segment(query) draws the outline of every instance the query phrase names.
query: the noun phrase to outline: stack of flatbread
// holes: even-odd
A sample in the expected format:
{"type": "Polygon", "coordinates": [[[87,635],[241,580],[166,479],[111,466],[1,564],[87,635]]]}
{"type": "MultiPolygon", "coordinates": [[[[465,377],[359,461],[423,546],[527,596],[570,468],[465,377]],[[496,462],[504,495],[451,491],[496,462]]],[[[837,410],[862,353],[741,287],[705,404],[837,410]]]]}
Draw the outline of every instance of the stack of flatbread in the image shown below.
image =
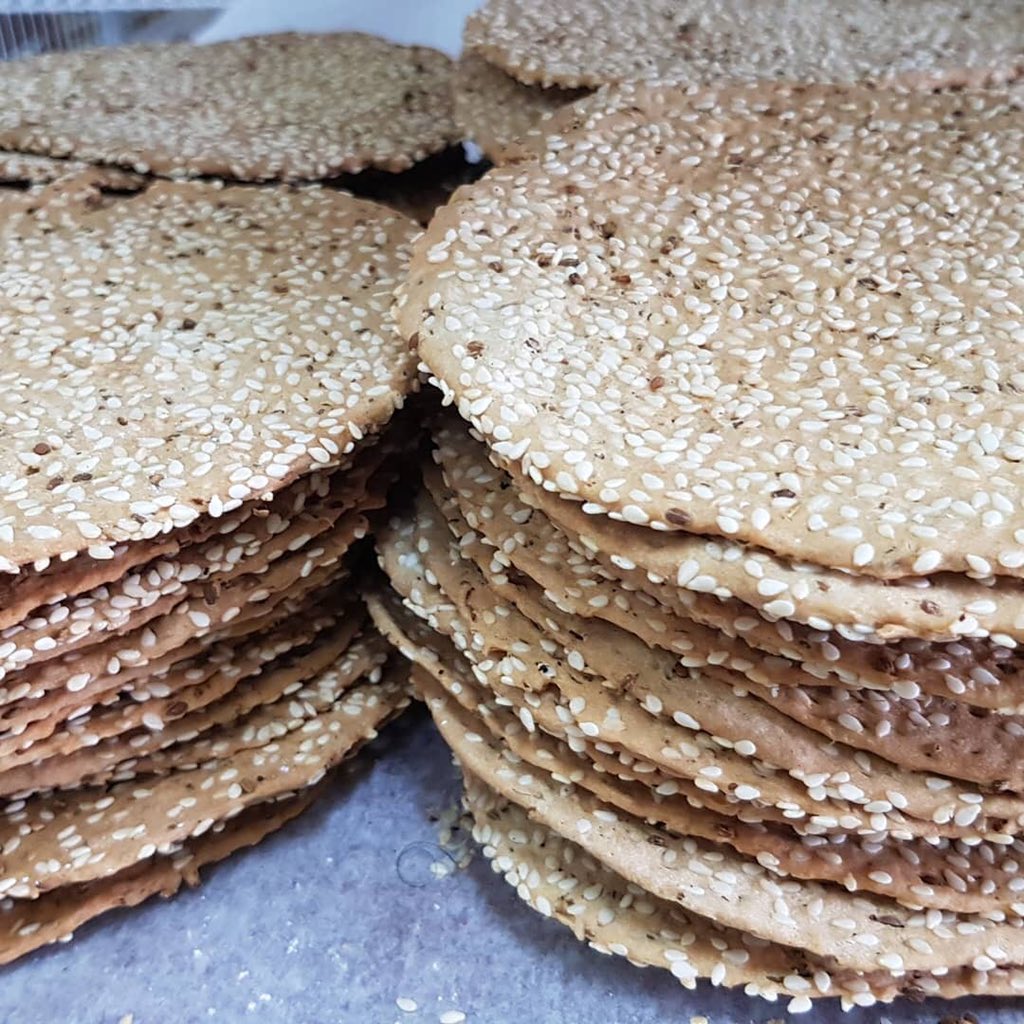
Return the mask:
{"type": "Polygon", "coordinates": [[[353,550],[367,533],[370,513],[384,504],[403,427],[392,419],[416,384],[415,360],[394,323],[393,293],[418,227],[394,211],[335,190],[151,181],[124,195],[105,192],[88,176],[55,184],[28,209],[5,216],[2,227],[0,425],[0,963],[61,937],[98,912],[194,881],[198,867],[258,839],[301,810],[322,778],[407,703],[407,683],[353,593],[353,550]]]}
{"type": "Polygon", "coordinates": [[[1024,993],[1024,681],[1018,647],[1024,636],[1024,376],[1022,372],[1024,116],[1008,93],[875,91],[864,87],[761,85],[692,90],[636,84],[575,114],[535,152],[458,193],[417,244],[400,303],[400,326],[450,407],[435,422],[423,493],[376,538],[389,585],[370,596],[374,619],[415,664],[415,681],[461,764],[479,842],[523,898],[597,947],[670,970],[687,986],[702,977],[806,1009],[820,995],[863,1006],[899,996],[1024,993]]]}
{"type": "Polygon", "coordinates": [[[258,37],[205,47],[178,44],[60,53],[0,65],[0,239],[3,243],[0,392],[0,857],[0,963],[60,937],[102,911],[195,881],[199,867],[261,838],[305,807],[323,776],[408,703],[407,673],[369,621],[353,581],[373,513],[382,508],[417,425],[399,411],[418,383],[415,356],[396,330],[392,298],[418,227],[405,216],[339,189],[357,189],[425,219],[464,164],[448,150],[459,139],[451,111],[449,58],[435,51],[346,33],[258,37]]]}

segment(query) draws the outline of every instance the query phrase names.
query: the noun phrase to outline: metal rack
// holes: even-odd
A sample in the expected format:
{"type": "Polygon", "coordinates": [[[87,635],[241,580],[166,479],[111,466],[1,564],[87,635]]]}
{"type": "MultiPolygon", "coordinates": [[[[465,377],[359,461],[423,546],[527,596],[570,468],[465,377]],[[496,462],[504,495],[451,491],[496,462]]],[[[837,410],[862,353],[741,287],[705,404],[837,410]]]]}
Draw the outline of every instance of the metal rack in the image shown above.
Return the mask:
{"type": "Polygon", "coordinates": [[[66,0],[0,0],[0,61],[42,53],[136,42],[171,41],[188,38],[228,4],[214,0],[66,0]]]}

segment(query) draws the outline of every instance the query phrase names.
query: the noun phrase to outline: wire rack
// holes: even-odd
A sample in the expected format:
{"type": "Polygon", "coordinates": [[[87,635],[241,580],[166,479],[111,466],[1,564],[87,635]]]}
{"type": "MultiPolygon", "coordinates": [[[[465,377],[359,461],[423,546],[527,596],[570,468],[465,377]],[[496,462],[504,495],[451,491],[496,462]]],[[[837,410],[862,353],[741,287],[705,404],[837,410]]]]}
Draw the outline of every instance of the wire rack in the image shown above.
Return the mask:
{"type": "Polygon", "coordinates": [[[75,0],[0,0],[0,60],[31,56],[39,53],[138,42],[186,40],[228,4],[214,0],[75,0]]]}

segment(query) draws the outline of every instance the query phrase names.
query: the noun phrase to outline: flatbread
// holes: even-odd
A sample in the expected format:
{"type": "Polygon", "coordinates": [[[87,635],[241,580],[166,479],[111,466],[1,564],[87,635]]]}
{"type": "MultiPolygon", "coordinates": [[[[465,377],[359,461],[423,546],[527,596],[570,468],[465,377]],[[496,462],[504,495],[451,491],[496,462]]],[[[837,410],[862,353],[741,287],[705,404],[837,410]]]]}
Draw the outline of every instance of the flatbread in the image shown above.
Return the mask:
{"type": "Polygon", "coordinates": [[[186,843],[175,854],[152,858],[105,879],[58,889],[38,900],[26,901],[7,899],[0,900],[0,964],[6,964],[34,950],[49,944],[68,940],[78,927],[111,909],[136,906],[157,894],[167,898],[175,894],[183,883],[193,886],[199,884],[201,868],[224,858],[240,849],[254,845],[306,809],[315,797],[315,790],[281,800],[260,804],[229,821],[216,823],[210,830],[186,843]]]}
{"type": "Polygon", "coordinates": [[[503,163],[507,147],[539,124],[545,117],[587,94],[587,90],[574,90],[523,85],[512,77],[470,51],[462,55],[456,65],[452,81],[455,119],[469,139],[476,143],[487,158],[495,164],[503,163]]]}
{"type": "MultiPolygon", "coordinates": [[[[583,616],[600,622],[589,635],[584,625],[551,629],[553,635],[579,645],[596,664],[608,665],[602,651],[617,648],[622,629],[628,634],[627,647],[635,647],[634,636],[648,646],[682,654],[681,662],[696,686],[710,679],[742,692],[746,690],[790,718],[830,738],[879,755],[896,764],[927,773],[940,770],[946,775],[1004,790],[1022,792],[1024,784],[1020,769],[1024,720],[1017,707],[995,712],[963,704],[949,697],[920,694],[910,697],[894,692],[835,685],[765,655],[728,636],[681,620],[669,643],[664,633],[652,627],[639,615],[625,611],[611,599],[599,612],[583,616]]],[[[464,556],[476,563],[494,594],[509,600],[541,629],[549,628],[565,614],[567,624],[575,620],[575,610],[554,599],[527,575],[510,574],[468,527],[451,499],[445,500],[438,485],[429,488],[464,556]]]]}
{"type": "Polygon", "coordinates": [[[474,835],[494,868],[516,889],[517,895],[544,916],[556,918],[599,952],[624,956],[633,963],[667,968],[686,989],[695,989],[698,978],[708,978],[714,986],[743,985],[745,994],[774,1001],[780,996],[788,997],[787,1012],[795,1014],[812,1009],[811,999],[839,995],[841,1008],[868,1007],[902,996],[915,1000],[934,995],[951,999],[970,994],[1019,995],[1024,985],[1020,968],[996,968],[992,971],[954,970],[935,976],[911,972],[894,977],[877,972],[867,977],[844,971],[832,972],[799,951],[753,940],[749,935],[721,927],[648,894],[592,858],[574,844],[527,817],[519,808],[467,773],[465,802],[475,820],[474,835]]]}
{"type": "MultiPolygon", "coordinates": [[[[785,823],[799,835],[819,836],[825,834],[823,824],[799,812],[789,803],[769,804],[760,796],[738,798],[726,789],[698,785],[700,781],[675,775],[623,748],[602,740],[593,741],[577,726],[570,711],[547,694],[517,694],[506,688],[494,696],[495,705],[512,708],[520,717],[527,712],[538,730],[566,742],[575,754],[584,756],[601,770],[625,781],[640,781],[657,792],[660,785],[666,793],[671,790],[693,807],[710,809],[746,823],[785,823]]],[[[367,593],[367,603],[376,626],[403,655],[437,681],[458,700],[470,699],[483,679],[473,676],[473,667],[448,637],[434,629],[402,604],[396,592],[384,587],[367,593]]],[[[855,818],[850,822],[830,822],[830,827],[857,827],[860,821],[855,818]]],[[[412,677],[414,685],[423,676],[414,670],[412,677]]],[[[929,831],[928,838],[935,842],[937,834],[929,831]]]]}
{"type": "Polygon", "coordinates": [[[95,168],[83,162],[27,153],[0,151],[0,183],[7,185],[40,186],[67,179],[79,178],[84,174],[89,174],[92,180],[101,184],[103,188],[114,191],[134,191],[146,185],[143,176],[113,168],[95,168]]]}
{"type": "Polygon", "coordinates": [[[101,558],[122,541],[146,541],[191,524],[204,514],[219,517],[249,501],[266,499],[304,473],[341,463],[364,436],[378,432],[414,386],[414,358],[392,324],[392,291],[417,226],[391,210],[327,189],[226,188],[210,183],[153,182],[146,190],[96,209],[73,205],[55,222],[22,217],[5,226],[0,291],[10,315],[0,326],[7,357],[0,378],[0,418],[7,440],[0,462],[6,505],[0,521],[0,569],[9,573],[74,551],[101,558]],[[82,304],[83,288],[96,300],[82,304]]]}
{"type": "Polygon", "coordinates": [[[20,758],[9,758],[10,766],[0,773],[0,796],[22,795],[47,789],[99,784],[143,774],[165,772],[191,758],[190,763],[211,757],[217,729],[235,724],[258,708],[298,691],[306,680],[334,666],[338,675],[353,680],[369,673],[384,660],[380,642],[373,636],[352,641],[362,623],[351,612],[347,618],[328,617],[307,631],[294,624],[277,629],[261,643],[261,636],[240,650],[235,659],[199,683],[173,690],[165,697],[148,697],[141,702],[122,699],[109,710],[69,723],[67,730],[31,746],[20,758]]]}
{"type": "Polygon", "coordinates": [[[725,539],[675,531],[657,531],[586,512],[586,506],[563,500],[524,476],[503,459],[493,460],[511,476],[525,501],[542,510],[574,541],[579,550],[619,569],[627,582],[655,582],[677,592],[677,601],[691,602],[691,595],[709,594],[719,602],[742,601],[741,614],[748,616],[753,612],[770,622],[785,621],[833,633],[856,644],[882,644],[905,638],[932,641],[993,641],[972,646],[981,653],[993,647],[1012,649],[1024,635],[1024,609],[1019,582],[1014,577],[965,575],[949,573],[884,580],[782,558],[767,551],[725,539]]]}
{"type": "Polygon", "coordinates": [[[449,94],[450,60],[427,47],[405,47],[360,32],[316,35],[286,34],[252,37],[206,46],[177,43],[55,53],[5,64],[0,71],[0,88],[9,99],[0,117],[0,148],[119,165],[139,172],[175,176],[209,175],[247,181],[324,179],[373,167],[399,172],[457,140],[449,94]]]}
{"type": "Polygon", "coordinates": [[[239,575],[266,572],[273,563],[331,529],[345,513],[368,511],[383,504],[387,485],[384,479],[368,486],[367,474],[354,473],[351,480],[337,473],[329,493],[291,518],[273,512],[265,516],[250,516],[243,525],[229,533],[218,533],[202,544],[188,546],[173,558],[159,557],[112,583],[36,611],[32,616],[0,632],[0,678],[6,689],[18,687],[18,673],[34,665],[81,650],[147,624],[191,596],[216,594],[221,587],[239,575]]]}
{"type": "Polygon", "coordinates": [[[707,671],[692,669],[664,652],[652,650],[628,632],[593,621],[575,619],[550,606],[539,609],[529,599],[526,583],[519,584],[515,603],[497,593],[496,581],[467,559],[441,524],[442,516],[422,500],[417,509],[414,548],[429,579],[435,582],[477,642],[473,660],[504,652],[508,657],[492,664],[501,681],[532,692],[555,684],[565,697],[577,696],[591,734],[615,741],[633,740],[633,731],[621,719],[621,706],[636,702],[655,718],[726,741],[724,745],[804,781],[813,800],[829,796],[876,809],[883,818],[894,809],[940,824],[952,821],[963,827],[992,828],[986,818],[1023,820],[1024,803],[1018,794],[1000,793],[939,774],[920,772],[826,739],[814,730],[775,710],[756,688],[719,676],[711,665],[707,671]],[[516,605],[521,598],[531,614],[525,617],[516,605]]]}
{"type": "Polygon", "coordinates": [[[204,635],[215,639],[219,628],[237,628],[248,619],[257,619],[271,610],[275,602],[338,578],[345,569],[339,564],[354,542],[364,536],[368,525],[360,513],[345,517],[329,531],[260,573],[238,576],[214,594],[188,597],[166,615],[138,629],[81,652],[47,662],[26,671],[31,689],[26,697],[0,707],[0,756],[49,735],[61,721],[85,710],[146,672],[150,662],[204,635]]]}
{"type": "Polygon", "coordinates": [[[313,642],[319,633],[334,625],[351,639],[360,626],[359,610],[336,600],[333,607],[317,609],[307,599],[303,621],[286,620],[275,627],[210,645],[201,657],[186,657],[172,664],[169,669],[141,679],[136,687],[126,688],[125,693],[108,704],[101,704],[68,720],[51,735],[5,755],[0,780],[4,779],[15,766],[28,764],[57,755],[65,762],[73,752],[144,725],[159,732],[170,721],[225,694],[241,680],[291,651],[313,642]]]}
{"type": "MultiPolygon", "coordinates": [[[[223,758],[285,734],[299,721],[311,718],[329,705],[335,694],[359,684],[376,683],[395,668],[386,666],[388,649],[371,630],[356,642],[326,670],[321,671],[311,682],[303,677],[318,667],[313,661],[296,666],[287,672],[278,671],[261,678],[256,685],[236,695],[229,705],[225,702],[201,715],[191,716],[179,745],[166,745],[159,750],[118,766],[115,773],[89,776],[89,786],[113,777],[115,781],[142,775],[162,775],[185,766],[198,766],[212,758],[223,758]]],[[[373,694],[367,690],[367,700],[372,700],[373,694]]]]}
{"type": "Polygon", "coordinates": [[[492,695],[474,679],[467,661],[449,644],[385,596],[372,596],[368,602],[377,625],[414,664],[413,683],[426,700],[439,685],[516,756],[551,773],[555,781],[583,786],[602,800],[672,832],[727,843],[779,875],[831,881],[852,891],[864,890],[892,897],[903,904],[971,912],[991,912],[995,906],[1008,909],[1019,903],[1018,855],[1020,841],[997,845],[930,838],[926,841],[849,834],[805,835],[782,817],[742,804],[729,804],[680,780],[671,779],[645,766],[628,766],[618,761],[600,741],[595,744],[570,722],[564,722],[537,703],[527,704],[536,726],[531,731],[517,716],[515,703],[502,694],[492,695]]]}
{"type": "Polygon", "coordinates": [[[30,572],[0,575],[0,596],[4,601],[0,612],[0,628],[6,629],[30,616],[49,615],[46,607],[118,579],[135,567],[162,556],[173,556],[189,544],[202,542],[218,532],[231,532],[254,514],[288,511],[291,515],[301,512],[308,497],[326,492],[328,474],[314,472],[301,477],[275,494],[270,502],[250,502],[220,518],[203,516],[188,527],[165,534],[144,544],[122,543],[110,546],[94,555],[75,552],[53,558],[45,557],[34,562],[30,572]]]}
{"type": "Polygon", "coordinates": [[[802,949],[847,970],[933,970],[968,965],[977,968],[982,956],[995,967],[991,951],[1000,950],[999,962],[1010,966],[1024,960],[1024,939],[1011,920],[1000,924],[977,916],[938,913],[931,921],[888,900],[809,882],[772,879],[764,868],[718,844],[686,838],[678,839],[621,812],[606,815],[600,803],[577,787],[556,784],[549,774],[515,759],[515,770],[508,771],[499,745],[484,735],[464,732],[457,712],[449,702],[434,719],[466,771],[523,808],[538,822],[571,839],[613,870],[657,896],[677,903],[687,910],[766,940],[802,949]]]}
{"type": "MultiPolygon", "coordinates": [[[[624,615],[647,642],[686,655],[692,650],[694,622],[715,630],[727,651],[731,637],[771,656],[779,678],[880,689],[912,698],[923,692],[984,708],[1019,710],[1024,702],[1024,676],[1020,674],[1016,645],[976,639],[937,644],[909,638],[880,645],[852,639],[838,632],[786,620],[771,622],[740,601],[705,590],[675,586],[617,553],[607,554],[599,549],[593,534],[578,535],[566,523],[575,523],[574,505],[549,497],[540,489],[520,493],[507,473],[487,463],[484,447],[470,437],[462,424],[447,423],[434,426],[435,458],[462,517],[494,550],[492,557],[506,567],[518,569],[542,585],[547,595],[566,611],[622,623],[624,615]],[[569,513],[557,527],[545,509],[569,513]]],[[[433,471],[425,470],[426,484],[441,508],[446,497],[433,471]]],[[[737,569],[737,576],[748,576],[753,586],[760,561],[748,557],[737,569]]],[[[584,524],[634,532],[641,529],[583,516],[584,524]]],[[[673,534],[664,551],[685,535],[673,534]]],[[[758,656],[740,648],[746,658],[758,656]]]]}
{"type": "MultiPolygon", "coordinates": [[[[446,641],[384,596],[370,595],[369,604],[377,624],[416,666],[412,679],[426,700],[435,689],[424,681],[432,677],[479,722],[480,729],[489,730],[517,756],[551,773],[557,783],[583,786],[607,802],[678,835],[721,841],[753,857],[773,874],[837,882],[850,891],[863,890],[887,896],[909,905],[991,914],[1020,907],[1019,861],[1010,846],[929,838],[924,841],[883,836],[803,832],[798,822],[764,812],[770,808],[721,800],[718,793],[692,789],[682,780],[659,775],[648,763],[616,761],[608,744],[590,739],[574,725],[571,714],[550,714],[546,703],[535,699],[524,704],[508,699],[513,691],[500,687],[494,700],[485,699],[465,660],[446,641]],[[501,709],[517,709],[521,722],[501,709]],[[564,740],[553,747],[544,734],[564,740]],[[577,757],[564,753],[567,746],[577,757]]],[[[478,742],[480,737],[467,734],[467,741],[478,742]]]]}
{"type": "MultiPolygon", "coordinates": [[[[603,744],[612,754],[627,754],[673,777],[688,780],[715,798],[752,804],[760,812],[766,804],[780,810],[792,822],[804,824],[808,832],[842,829],[912,836],[945,834],[944,826],[907,817],[890,808],[891,800],[879,804],[882,813],[873,813],[844,798],[831,797],[820,785],[829,775],[809,777],[815,792],[809,797],[806,783],[762,761],[736,752],[732,743],[695,729],[680,732],[679,722],[668,722],[650,712],[663,710],[655,702],[641,705],[632,699],[617,699],[562,672],[558,688],[549,685],[558,673],[549,656],[559,648],[552,640],[541,643],[547,659],[536,664],[536,675],[523,680],[529,689],[523,690],[507,674],[510,667],[517,672],[526,667],[518,655],[512,659],[493,657],[484,640],[460,617],[456,604],[439,587],[435,570],[426,567],[418,553],[423,544],[417,521],[391,524],[376,537],[383,568],[408,608],[465,654],[479,680],[516,708],[525,723],[558,721],[603,744]],[[594,733],[594,723],[608,720],[616,735],[594,733]]],[[[517,639],[517,646],[529,648],[517,639]]]]}
{"type": "MultiPolygon", "coordinates": [[[[183,881],[192,886],[199,883],[199,869],[243,847],[254,844],[304,810],[328,785],[321,781],[298,792],[256,804],[227,819],[206,823],[188,838],[103,878],[60,887],[31,900],[0,896],[0,963],[7,963],[45,944],[69,939],[76,927],[112,908],[136,905],[156,893],[168,897],[178,890],[183,881]]],[[[408,702],[400,669],[393,668],[390,680],[375,684],[376,693],[343,704],[350,717],[342,727],[350,737],[356,737],[344,756],[351,756],[391,717],[408,702]]]]}
{"type": "Polygon", "coordinates": [[[1019,577],[1024,567],[1014,503],[1023,481],[1012,321],[1001,319],[1004,291],[990,292],[964,268],[985,263],[1007,287],[1008,308],[1021,300],[1012,240],[1023,227],[1011,199],[1024,150],[1019,106],[1007,96],[965,92],[907,95],[852,88],[768,86],[693,97],[668,87],[634,88],[629,108],[609,114],[545,159],[495,169],[441,211],[416,247],[400,320],[436,381],[499,456],[585,510],[658,530],[713,534],[804,562],[889,579],[946,571],[1019,577]],[[911,325],[947,316],[939,338],[976,335],[941,296],[970,306],[992,322],[954,373],[926,359],[930,336],[911,325]],[[928,214],[940,201],[970,240],[954,254],[928,214]],[[801,195],[800,215],[778,202],[778,192],[801,195]],[[831,243],[848,256],[823,256],[831,243]],[[908,203],[919,212],[902,221],[908,203]]]}
{"type": "Polygon", "coordinates": [[[787,79],[800,81],[905,83],[921,87],[986,85],[1020,75],[1024,29],[1020,7],[1010,0],[901,0],[897,5],[881,0],[841,0],[824,5],[813,0],[793,0],[767,5],[747,0],[577,0],[553,8],[541,0],[489,0],[466,24],[466,46],[526,84],[592,87],[623,80],[669,78],[706,84],[729,80],[787,79]]]}
{"type": "Polygon", "coordinates": [[[325,704],[309,713],[285,710],[285,735],[269,735],[266,742],[162,776],[62,794],[36,796],[9,804],[5,809],[0,847],[0,894],[31,900],[52,889],[108,876],[204,832],[216,821],[234,816],[250,806],[314,785],[333,767],[408,702],[406,685],[402,681],[371,682],[351,689],[328,669],[310,687],[325,683],[325,704]]]}

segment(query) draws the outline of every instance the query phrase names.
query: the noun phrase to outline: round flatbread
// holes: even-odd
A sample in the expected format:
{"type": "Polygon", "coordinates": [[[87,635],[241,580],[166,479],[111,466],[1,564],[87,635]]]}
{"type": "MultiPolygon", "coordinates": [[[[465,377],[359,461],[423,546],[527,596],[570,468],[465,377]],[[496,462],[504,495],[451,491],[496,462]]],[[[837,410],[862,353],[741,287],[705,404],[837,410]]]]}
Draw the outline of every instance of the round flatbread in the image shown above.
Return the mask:
{"type": "Polygon", "coordinates": [[[438,683],[472,717],[471,721],[501,738],[513,755],[550,772],[560,783],[568,780],[676,835],[707,838],[741,848],[777,874],[833,881],[848,888],[871,891],[906,903],[963,911],[985,912],[1019,903],[1018,844],[963,843],[952,839],[897,838],[893,836],[806,833],[769,806],[739,805],[683,780],[667,776],[647,764],[612,755],[607,742],[591,740],[575,725],[549,713],[550,703],[532,698],[516,704],[509,691],[491,692],[475,678],[470,662],[446,640],[402,606],[396,595],[385,591],[367,596],[371,614],[381,630],[414,663],[413,684],[424,696],[438,683]],[[534,728],[518,716],[529,708],[534,728]]]}
{"type": "Polygon", "coordinates": [[[254,845],[306,809],[328,782],[287,798],[258,804],[232,819],[215,823],[209,831],[180,845],[173,854],[150,858],[109,877],[77,885],[63,886],[34,901],[0,899],[0,964],[6,964],[34,950],[49,944],[67,941],[80,926],[112,909],[136,906],[155,895],[171,897],[186,883],[191,886],[199,885],[200,869],[248,846],[254,845]]]}
{"type": "MultiPolygon", "coordinates": [[[[535,579],[563,606],[581,615],[600,618],[625,614],[639,625],[633,632],[651,631],[660,635],[657,644],[683,653],[690,649],[683,636],[697,623],[714,629],[723,644],[734,638],[775,657],[800,665],[821,682],[893,691],[911,699],[923,692],[942,697],[953,697],[967,705],[1005,710],[1024,708],[1024,677],[1017,667],[1017,646],[974,639],[935,644],[907,638],[885,644],[865,642],[865,634],[829,630],[824,622],[813,628],[791,620],[772,622],[754,613],[753,607],[714,589],[702,589],[697,577],[691,590],[659,577],[649,568],[631,567],[624,554],[601,552],[589,536],[585,544],[537,507],[527,504],[506,473],[487,462],[485,447],[470,437],[460,420],[434,427],[435,452],[443,481],[435,471],[425,470],[425,482],[440,507],[453,497],[467,523],[495,548],[495,558],[535,579]]],[[[746,574],[752,591],[758,582],[748,571],[760,564],[749,559],[738,563],[735,580],[746,574]]],[[[639,531],[611,520],[580,515],[586,522],[639,531]]],[[[882,586],[869,578],[835,573],[834,578],[882,586]]],[[[568,509],[579,507],[553,499],[545,504],[568,509]]],[[[701,539],[674,533],[673,541],[701,539]]],[[[1010,603],[1007,585],[1002,603],[1010,603]]],[[[530,497],[548,494],[537,488],[530,497]]]]}
{"type": "Polygon", "coordinates": [[[6,805],[0,826],[6,845],[0,868],[0,895],[31,900],[50,890],[110,875],[138,860],[150,857],[253,805],[317,784],[327,771],[375,736],[378,729],[408,703],[407,688],[402,671],[383,681],[376,672],[355,688],[330,666],[307,683],[309,700],[283,701],[273,717],[283,728],[266,730],[263,743],[235,745],[230,753],[189,766],[187,744],[180,754],[185,767],[148,779],[145,784],[134,781],[51,794],[40,794],[6,805]],[[79,835],[81,842],[66,842],[71,834],[79,835]]]}
{"type": "Polygon", "coordinates": [[[779,86],[688,95],[672,88],[635,87],[627,105],[550,144],[545,158],[496,169],[441,210],[418,245],[403,300],[402,326],[440,386],[504,461],[587,511],[654,528],[718,535],[805,562],[885,578],[952,572],[1020,576],[1024,571],[1024,440],[1018,355],[1024,287],[1016,238],[1024,228],[1024,211],[1015,199],[1024,149],[1020,107],[1007,96],[971,93],[901,95],[854,88],[779,86]]]}
{"type": "MultiPolygon", "coordinates": [[[[969,995],[1019,995],[1024,989],[1024,973],[1019,966],[998,967],[986,972],[965,968],[937,972],[861,973],[833,969],[833,964],[716,924],[696,915],[684,915],[679,907],[651,895],[586,854],[580,847],[537,822],[515,803],[507,800],[466,771],[465,803],[475,818],[474,836],[494,867],[536,911],[564,923],[598,951],[627,957],[633,964],[666,967],[687,989],[694,989],[699,978],[708,977],[714,986],[743,985],[743,993],[774,1001],[783,993],[789,998],[786,1010],[793,1015],[812,1009],[812,999],[838,995],[843,1011],[890,1001],[899,996],[915,1000],[937,996],[953,999],[969,995]]],[[[515,772],[514,763],[503,770],[515,772]]]]}
{"type": "Polygon", "coordinates": [[[80,552],[109,558],[113,543],[146,540],[188,525],[205,513],[218,517],[247,501],[267,498],[302,474],[341,463],[364,436],[381,428],[415,385],[415,360],[392,323],[392,292],[418,226],[393,211],[330,189],[223,187],[207,183],[153,182],[145,191],[92,208],[87,204],[64,206],[55,218],[24,217],[6,225],[0,287],[6,314],[0,318],[0,430],[5,440],[0,458],[0,571],[14,573],[29,565],[45,568],[45,559],[80,552]]]}
{"type": "Polygon", "coordinates": [[[699,83],[773,79],[843,82],[907,82],[924,87],[991,84],[1018,76],[1024,54],[1024,12],[1015,0],[845,0],[823,4],[816,0],[787,0],[771,3],[741,0],[574,0],[553,6],[543,0],[490,0],[467,23],[466,45],[523,83],[578,87],[641,79],[675,79],[699,83]]]}
{"type": "Polygon", "coordinates": [[[642,825],[628,814],[609,812],[603,802],[586,795],[581,788],[555,779],[543,769],[533,769],[515,757],[518,773],[503,771],[502,744],[491,736],[471,731],[455,705],[448,701],[444,716],[434,718],[465,769],[526,809],[537,820],[579,843],[584,849],[655,896],[678,901],[683,908],[767,940],[806,949],[817,957],[834,958],[835,967],[868,972],[879,970],[933,970],[974,964],[980,970],[989,949],[1000,949],[999,962],[1012,965],[1024,960],[1024,949],[1014,915],[994,923],[976,915],[938,914],[939,928],[925,916],[879,896],[845,893],[842,888],[813,882],[773,879],[757,861],[736,856],[719,844],[669,836],[657,826],[642,825]]]}
{"type": "Polygon", "coordinates": [[[399,171],[457,141],[449,90],[451,60],[439,52],[425,47],[405,47],[359,32],[319,35],[286,34],[246,38],[200,47],[190,44],[162,44],[52,54],[0,65],[0,89],[6,97],[0,116],[0,148],[109,164],[171,177],[209,175],[247,181],[324,179],[369,168],[399,171]]]}

